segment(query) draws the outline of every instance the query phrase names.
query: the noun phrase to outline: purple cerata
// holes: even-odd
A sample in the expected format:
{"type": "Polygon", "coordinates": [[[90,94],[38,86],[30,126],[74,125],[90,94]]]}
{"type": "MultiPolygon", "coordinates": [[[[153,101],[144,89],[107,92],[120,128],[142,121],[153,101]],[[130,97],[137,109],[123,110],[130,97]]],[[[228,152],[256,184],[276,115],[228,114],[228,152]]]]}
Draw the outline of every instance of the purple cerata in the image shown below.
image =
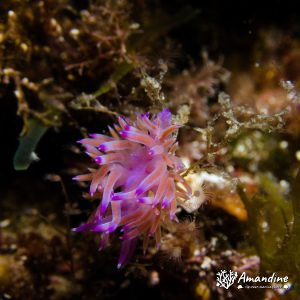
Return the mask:
{"type": "Polygon", "coordinates": [[[90,181],[90,194],[94,196],[99,195],[100,201],[99,205],[86,223],[74,229],[75,232],[81,232],[88,231],[101,234],[100,243],[100,249],[108,245],[110,235],[120,228],[122,244],[118,265],[118,269],[126,263],[134,251],[137,240],[141,235],[144,239],[143,248],[147,248],[149,237],[154,236],[157,248],[161,245],[161,225],[171,220],[176,221],[177,198],[189,199],[192,193],[191,188],[179,174],[184,168],[182,161],[174,154],[177,148],[176,135],[179,125],[172,125],[172,114],[167,108],[151,117],[149,113],[138,115],[134,122],[124,117],[118,117],[118,124],[114,124],[114,129],[109,126],[110,136],[99,134],[91,134],[90,138],[86,138],[79,141],[85,148],[87,153],[94,161],[98,168],[90,169],[90,173],[74,177],[74,180],[83,181],[90,181]]]}

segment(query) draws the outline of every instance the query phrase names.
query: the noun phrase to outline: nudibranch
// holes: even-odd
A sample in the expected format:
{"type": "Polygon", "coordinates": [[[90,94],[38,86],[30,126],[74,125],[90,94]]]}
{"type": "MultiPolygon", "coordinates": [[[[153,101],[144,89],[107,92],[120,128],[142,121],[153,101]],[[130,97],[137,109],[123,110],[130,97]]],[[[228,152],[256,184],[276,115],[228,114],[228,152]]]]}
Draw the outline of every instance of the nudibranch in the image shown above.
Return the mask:
{"type": "Polygon", "coordinates": [[[138,115],[135,121],[122,117],[118,117],[118,122],[113,128],[109,127],[110,136],[99,134],[92,134],[88,137],[79,141],[85,148],[87,153],[94,161],[98,168],[90,169],[90,173],[73,177],[79,181],[90,181],[90,196],[99,196],[99,205],[85,224],[73,229],[76,232],[88,231],[100,234],[100,249],[106,247],[109,241],[109,236],[119,228],[120,237],[122,241],[121,252],[118,264],[118,268],[125,264],[133,253],[137,240],[141,235],[144,239],[143,243],[144,251],[147,247],[150,236],[155,237],[156,245],[159,249],[161,241],[161,225],[165,223],[176,219],[177,199],[181,201],[189,199],[192,194],[191,188],[180,174],[184,168],[182,161],[175,154],[178,144],[176,140],[178,130],[180,126],[172,124],[172,116],[168,108],[152,116],[148,113],[138,115]]]}

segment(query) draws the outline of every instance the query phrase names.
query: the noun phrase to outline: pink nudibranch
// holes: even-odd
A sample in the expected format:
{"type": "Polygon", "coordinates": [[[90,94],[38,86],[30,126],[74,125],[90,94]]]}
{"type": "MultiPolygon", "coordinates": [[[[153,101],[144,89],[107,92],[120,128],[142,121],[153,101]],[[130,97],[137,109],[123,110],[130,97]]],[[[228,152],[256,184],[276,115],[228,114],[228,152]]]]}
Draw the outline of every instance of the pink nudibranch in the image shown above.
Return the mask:
{"type": "Polygon", "coordinates": [[[87,174],[76,176],[74,180],[91,182],[89,193],[93,196],[97,191],[100,196],[99,206],[86,223],[72,230],[76,232],[90,231],[101,234],[100,249],[104,248],[109,243],[109,235],[115,232],[117,228],[121,229],[122,246],[118,264],[118,269],[127,262],[132,254],[139,236],[145,237],[144,246],[147,247],[149,237],[154,236],[158,249],[161,242],[161,223],[174,219],[177,207],[176,196],[187,200],[191,195],[191,189],[179,173],[184,166],[180,159],[174,153],[177,147],[175,134],[178,130],[179,125],[172,125],[171,118],[171,113],[167,108],[150,118],[150,114],[138,114],[136,122],[120,116],[114,128],[109,128],[112,137],[100,134],[91,134],[90,138],[86,138],[79,141],[86,149],[86,153],[91,157],[98,166],[98,169],[92,170],[87,174]],[[178,182],[182,183],[179,191],[177,187],[178,182]]]}

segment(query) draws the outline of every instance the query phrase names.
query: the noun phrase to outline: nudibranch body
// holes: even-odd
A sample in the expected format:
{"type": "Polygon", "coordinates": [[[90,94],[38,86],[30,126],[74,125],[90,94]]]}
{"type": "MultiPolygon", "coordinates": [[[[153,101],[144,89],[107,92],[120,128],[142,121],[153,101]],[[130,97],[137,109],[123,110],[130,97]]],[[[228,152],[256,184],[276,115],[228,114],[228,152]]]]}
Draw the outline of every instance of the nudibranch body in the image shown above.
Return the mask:
{"type": "Polygon", "coordinates": [[[89,231],[101,234],[100,247],[101,249],[108,244],[109,235],[120,228],[122,244],[118,267],[122,266],[132,254],[139,236],[144,236],[144,250],[147,248],[149,237],[154,235],[158,249],[161,242],[161,224],[174,219],[177,207],[177,199],[184,200],[190,198],[192,193],[191,188],[179,174],[183,170],[184,166],[182,162],[175,154],[177,148],[176,137],[179,125],[172,125],[171,114],[169,109],[165,109],[151,118],[149,113],[137,115],[136,122],[123,117],[118,117],[118,123],[113,128],[109,127],[111,136],[99,134],[91,134],[90,138],[86,138],[79,141],[85,148],[88,155],[94,160],[98,167],[90,170],[90,173],[77,176],[73,179],[80,181],[90,181],[90,195],[99,195],[101,200],[98,207],[86,223],[73,230],[77,232],[89,231]]]}

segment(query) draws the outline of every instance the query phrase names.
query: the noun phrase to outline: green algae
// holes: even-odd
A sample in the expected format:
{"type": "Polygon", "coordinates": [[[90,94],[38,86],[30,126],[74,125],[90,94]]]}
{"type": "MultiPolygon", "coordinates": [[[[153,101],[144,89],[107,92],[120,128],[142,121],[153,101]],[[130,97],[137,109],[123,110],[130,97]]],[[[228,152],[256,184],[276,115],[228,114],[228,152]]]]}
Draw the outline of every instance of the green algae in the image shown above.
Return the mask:
{"type": "Polygon", "coordinates": [[[39,121],[35,119],[30,119],[28,122],[28,127],[27,131],[24,136],[19,137],[19,145],[13,159],[14,168],[19,171],[28,169],[32,162],[33,162],[39,159],[35,152],[37,146],[39,142],[43,136],[47,131],[49,127],[45,125],[39,121]]]}

